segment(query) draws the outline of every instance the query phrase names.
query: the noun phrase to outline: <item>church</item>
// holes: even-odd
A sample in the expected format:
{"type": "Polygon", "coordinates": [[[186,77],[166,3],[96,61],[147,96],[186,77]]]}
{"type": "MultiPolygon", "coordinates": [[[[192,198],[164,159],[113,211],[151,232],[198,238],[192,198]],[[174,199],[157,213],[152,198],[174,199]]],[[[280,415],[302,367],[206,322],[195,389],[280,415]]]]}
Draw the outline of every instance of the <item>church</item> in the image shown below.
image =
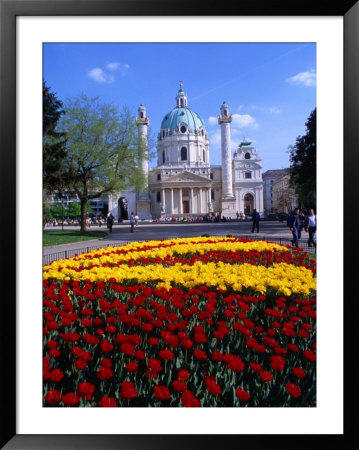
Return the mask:
{"type": "MultiPolygon", "coordinates": [[[[210,164],[210,142],[204,122],[200,115],[188,107],[188,98],[181,83],[175,98],[176,102],[173,109],[164,116],[157,138],[157,166],[149,170],[148,157],[141,161],[141,168],[148,182],[143,191],[139,193],[130,188],[118,193],[110,195],[108,199],[108,209],[119,221],[128,219],[131,212],[138,215],[140,220],[168,217],[196,217],[216,214],[229,219],[236,218],[239,212],[250,216],[255,208],[262,216],[264,211],[263,202],[263,184],[261,159],[250,141],[244,138],[232,156],[231,127],[232,118],[228,104],[223,101],[218,118],[218,124],[221,130],[221,166],[210,164]]],[[[145,106],[140,104],[136,121],[140,138],[145,144],[147,141],[147,130],[150,122],[145,106]]]]}

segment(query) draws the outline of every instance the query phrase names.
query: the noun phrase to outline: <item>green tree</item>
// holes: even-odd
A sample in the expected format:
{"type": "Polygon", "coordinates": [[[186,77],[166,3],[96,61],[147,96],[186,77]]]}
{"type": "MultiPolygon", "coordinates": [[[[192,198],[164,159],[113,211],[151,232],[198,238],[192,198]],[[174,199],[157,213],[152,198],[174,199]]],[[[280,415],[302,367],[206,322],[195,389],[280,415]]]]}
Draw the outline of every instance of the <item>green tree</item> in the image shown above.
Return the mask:
{"type": "Polygon", "coordinates": [[[57,204],[53,204],[48,208],[45,209],[44,212],[45,217],[50,218],[56,218],[57,220],[62,218],[63,211],[62,210],[62,205],[57,204]]]}
{"type": "Polygon", "coordinates": [[[63,104],[43,81],[43,188],[46,194],[56,193],[61,188],[62,190],[64,166],[63,163],[66,156],[66,134],[57,129],[60,118],[65,112],[63,108],[63,104]]]}
{"type": "Polygon", "coordinates": [[[65,162],[68,172],[71,176],[71,183],[73,191],[78,195],[81,203],[81,230],[86,230],[86,212],[88,201],[93,198],[97,198],[106,193],[113,193],[131,185],[139,192],[145,184],[145,178],[141,170],[140,160],[145,151],[144,145],[138,137],[137,129],[134,119],[126,107],[121,113],[114,105],[102,103],[98,97],[90,98],[83,94],[77,98],[68,100],[65,107],[66,113],[62,118],[61,125],[67,137],[67,155],[65,162]]]}
{"type": "MultiPolygon", "coordinates": [[[[71,218],[77,218],[81,216],[81,204],[82,203],[74,201],[76,202],[71,202],[67,208],[66,209],[66,215],[71,218]]],[[[91,206],[88,202],[87,207],[87,214],[89,214],[93,211],[91,206]]]]}
{"type": "Polygon", "coordinates": [[[297,193],[299,201],[305,208],[316,208],[316,107],[311,113],[306,123],[306,134],[303,136],[298,136],[295,145],[289,147],[290,157],[290,183],[297,193]]]}

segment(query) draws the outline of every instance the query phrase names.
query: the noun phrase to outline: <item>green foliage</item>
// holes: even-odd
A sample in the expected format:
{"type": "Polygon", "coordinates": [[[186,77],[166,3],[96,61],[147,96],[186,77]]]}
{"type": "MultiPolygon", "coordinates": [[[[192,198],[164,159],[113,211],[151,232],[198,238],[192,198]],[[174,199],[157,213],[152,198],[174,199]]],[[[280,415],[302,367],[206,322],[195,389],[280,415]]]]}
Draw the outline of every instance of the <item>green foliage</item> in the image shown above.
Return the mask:
{"type": "Polygon", "coordinates": [[[47,219],[47,218],[52,219],[60,219],[62,216],[62,209],[61,205],[55,204],[57,205],[51,205],[51,206],[44,209],[44,218],[47,219]]]}
{"type": "MultiPolygon", "coordinates": [[[[86,213],[86,207],[88,200],[99,197],[103,194],[119,191],[127,186],[134,186],[137,190],[141,190],[145,184],[145,180],[141,170],[140,160],[145,151],[145,146],[138,138],[137,127],[128,109],[124,108],[120,113],[114,105],[102,103],[98,97],[90,98],[83,94],[77,98],[67,100],[65,108],[66,112],[61,121],[61,127],[67,138],[67,156],[65,161],[66,167],[72,178],[71,183],[73,191],[77,194],[81,202],[81,218],[85,219],[86,213]]],[[[86,227],[85,220],[82,219],[82,230],[86,227]]]]}
{"type": "MultiPolygon", "coordinates": [[[[81,215],[81,203],[79,202],[72,202],[66,209],[66,217],[75,218],[80,217],[81,215]]],[[[87,204],[86,210],[87,214],[89,214],[93,212],[91,205],[88,202],[87,204]]]]}
{"type": "MultiPolygon", "coordinates": [[[[63,218],[61,217],[75,219],[81,216],[81,206],[80,202],[73,202],[68,206],[63,205],[63,208],[61,204],[55,204],[48,207],[44,209],[44,219],[48,218],[50,219],[55,218],[58,220],[63,218]]],[[[91,205],[87,204],[86,212],[89,214],[93,212],[91,205]]]]}
{"type": "Polygon", "coordinates": [[[306,123],[306,127],[307,131],[305,135],[297,137],[295,146],[289,146],[290,156],[290,171],[291,177],[290,182],[291,186],[295,189],[300,202],[307,208],[315,208],[316,202],[316,107],[310,115],[306,123]]]}
{"type": "Polygon", "coordinates": [[[65,178],[64,169],[64,159],[66,156],[66,134],[57,130],[58,124],[61,117],[64,113],[63,104],[43,81],[43,184],[44,190],[47,194],[56,192],[61,188],[65,178]]]}

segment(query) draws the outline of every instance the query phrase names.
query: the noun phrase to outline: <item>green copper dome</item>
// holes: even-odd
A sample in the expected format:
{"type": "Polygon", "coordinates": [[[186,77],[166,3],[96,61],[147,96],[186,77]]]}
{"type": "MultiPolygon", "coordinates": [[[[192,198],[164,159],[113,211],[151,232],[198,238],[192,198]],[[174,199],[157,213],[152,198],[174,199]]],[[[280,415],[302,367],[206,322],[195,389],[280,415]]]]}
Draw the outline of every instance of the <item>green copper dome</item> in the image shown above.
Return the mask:
{"type": "Polygon", "coordinates": [[[188,129],[197,133],[204,125],[203,121],[198,114],[187,107],[181,108],[176,107],[170,112],[165,116],[161,124],[161,129],[166,129],[171,133],[178,128],[179,132],[182,125],[187,126],[188,129]]]}
{"type": "Polygon", "coordinates": [[[243,138],[243,139],[239,145],[239,147],[248,146],[250,146],[252,142],[248,139],[247,138],[243,138]]]}

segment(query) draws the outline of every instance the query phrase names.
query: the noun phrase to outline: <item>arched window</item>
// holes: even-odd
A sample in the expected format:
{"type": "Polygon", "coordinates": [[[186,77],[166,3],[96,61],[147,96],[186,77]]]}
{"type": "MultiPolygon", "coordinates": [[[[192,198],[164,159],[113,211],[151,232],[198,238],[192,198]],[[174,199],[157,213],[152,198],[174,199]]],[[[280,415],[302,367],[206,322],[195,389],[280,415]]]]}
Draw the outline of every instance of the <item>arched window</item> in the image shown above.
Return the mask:
{"type": "Polygon", "coordinates": [[[181,150],[181,160],[184,161],[188,159],[187,156],[187,149],[186,147],[182,147],[181,150]]]}
{"type": "Polygon", "coordinates": [[[165,151],[163,151],[162,156],[162,163],[165,164],[165,151]]]}
{"type": "Polygon", "coordinates": [[[182,125],[180,129],[181,132],[184,133],[185,133],[187,129],[186,126],[182,125]]]}
{"type": "Polygon", "coordinates": [[[156,199],[157,203],[161,202],[161,194],[159,190],[156,194],[156,199]]]}
{"type": "Polygon", "coordinates": [[[205,162],[205,151],[203,148],[203,162],[205,162]]]}
{"type": "Polygon", "coordinates": [[[118,201],[118,220],[120,221],[129,219],[128,218],[128,210],[127,199],[124,197],[120,197],[118,201]]]}
{"type": "Polygon", "coordinates": [[[211,191],[211,200],[215,200],[215,194],[213,188],[211,191]]]}
{"type": "Polygon", "coordinates": [[[165,130],[163,130],[162,133],[162,137],[165,137],[165,130]]]}
{"type": "Polygon", "coordinates": [[[250,172],[245,172],[245,178],[248,179],[252,178],[252,173],[250,172]]]}
{"type": "Polygon", "coordinates": [[[248,193],[244,196],[244,212],[247,216],[248,215],[252,214],[254,206],[254,198],[252,194],[248,193]]]}
{"type": "Polygon", "coordinates": [[[250,159],[251,157],[250,153],[248,152],[246,152],[245,155],[245,159],[250,159]]]}
{"type": "Polygon", "coordinates": [[[141,119],[142,118],[144,118],[144,114],[142,111],[140,114],[141,119]]]}

